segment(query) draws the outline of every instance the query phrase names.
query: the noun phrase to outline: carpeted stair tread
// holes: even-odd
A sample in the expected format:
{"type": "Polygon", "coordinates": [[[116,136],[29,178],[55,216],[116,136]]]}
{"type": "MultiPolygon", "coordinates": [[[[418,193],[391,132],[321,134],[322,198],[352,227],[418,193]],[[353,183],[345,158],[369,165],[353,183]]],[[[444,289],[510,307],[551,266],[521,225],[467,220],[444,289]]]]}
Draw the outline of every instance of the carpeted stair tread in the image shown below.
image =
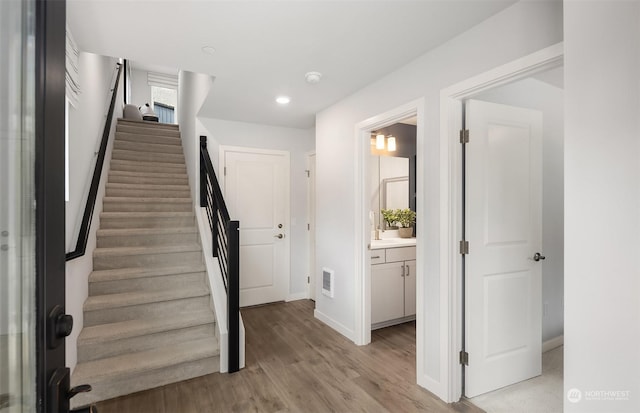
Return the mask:
{"type": "Polygon", "coordinates": [[[140,267],[124,268],[104,270],[97,270],[92,272],[89,277],[89,282],[100,282],[113,281],[137,278],[155,277],[160,276],[179,274],[202,272],[206,270],[204,264],[194,264],[186,266],[162,267],[155,268],[151,267],[140,267]]]}
{"type": "Polygon", "coordinates": [[[188,178],[187,172],[165,172],[131,171],[123,171],[117,170],[115,171],[110,171],[109,176],[143,177],[166,178],[188,178]]]}
{"type": "Polygon", "coordinates": [[[85,302],[83,307],[84,311],[91,311],[133,306],[160,302],[177,300],[187,298],[199,297],[209,295],[209,291],[203,287],[189,287],[180,289],[139,292],[131,292],[93,296],[89,296],[85,302]]]}
{"type": "Polygon", "coordinates": [[[98,325],[94,326],[86,327],[82,330],[78,338],[78,345],[82,345],[101,344],[107,342],[133,337],[148,335],[175,329],[181,329],[201,325],[215,323],[215,318],[211,310],[197,312],[191,313],[187,316],[181,314],[170,317],[147,319],[138,319],[98,325]]]}
{"type": "Polygon", "coordinates": [[[194,243],[185,245],[153,246],[127,247],[119,247],[97,248],[94,251],[94,257],[109,256],[140,255],[153,254],[164,254],[176,252],[202,251],[200,245],[194,243]]]}
{"type": "Polygon", "coordinates": [[[145,351],[81,363],[76,366],[73,375],[73,383],[92,383],[127,376],[134,376],[143,372],[155,370],[188,362],[218,356],[219,350],[216,340],[202,339],[145,351]]]}
{"type": "Polygon", "coordinates": [[[137,228],[115,229],[101,229],[97,231],[97,237],[106,236],[116,236],[139,235],[155,235],[174,234],[197,233],[197,228],[195,226],[183,227],[153,228],[137,228]]]}
{"type": "Polygon", "coordinates": [[[189,204],[192,202],[190,198],[160,197],[104,197],[102,202],[109,203],[121,202],[126,203],[154,203],[158,204],[163,203],[180,203],[189,204]]]}

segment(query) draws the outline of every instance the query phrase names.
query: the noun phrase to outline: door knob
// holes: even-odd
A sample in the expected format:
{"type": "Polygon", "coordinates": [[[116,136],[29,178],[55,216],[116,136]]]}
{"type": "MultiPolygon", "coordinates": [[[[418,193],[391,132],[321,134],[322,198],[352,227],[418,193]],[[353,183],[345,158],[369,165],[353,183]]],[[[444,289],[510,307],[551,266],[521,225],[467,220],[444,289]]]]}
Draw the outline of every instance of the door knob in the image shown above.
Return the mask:
{"type": "Polygon", "coordinates": [[[281,239],[285,237],[284,236],[283,234],[276,234],[278,235],[274,235],[274,237],[281,239]]]}
{"type": "Polygon", "coordinates": [[[545,260],[546,257],[538,252],[536,252],[533,257],[533,260],[537,262],[537,261],[544,260],[545,260]]]}

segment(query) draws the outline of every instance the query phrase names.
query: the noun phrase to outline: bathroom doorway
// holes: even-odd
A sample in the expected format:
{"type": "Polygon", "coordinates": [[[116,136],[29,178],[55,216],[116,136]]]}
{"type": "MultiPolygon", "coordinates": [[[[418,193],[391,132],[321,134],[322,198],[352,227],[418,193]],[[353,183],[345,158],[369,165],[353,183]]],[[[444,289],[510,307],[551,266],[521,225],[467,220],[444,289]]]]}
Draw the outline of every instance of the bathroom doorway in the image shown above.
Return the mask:
{"type": "MultiPolygon", "coordinates": [[[[409,305],[411,311],[415,305],[415,311],[411,318],[416,320],[416,344],[418,361],[423,355],[419,332],[423,330],[422,296],[421,291],[424,262],[421,249],[414,246],[420,243],[424,233],[424,221],[419,218],[424,216],[425,205],[414,200],[416,217],[415,230],[411,235],[415,245],[406,249],[404,245],[388,249],[393,250],[387,260],[386,247],[383,255],[372,253],[372,239],[379,223],[381,230],[390,231],[380,238],[387,236],[387,242],[391,245],[395,229],[387,228],[380,218],[381,213],[373,214],[372,201],[373,187],[377,185],[379,193],[386,192],[378,176],[376,183],[372,184],[374,167],[372,159],[371,146],[376,144],[377,136],[383,134],[385,151],[389,152],[390,138],[395,138],[394,132],[389,132],[386,128],[399,124],[401,128],[408,126],[415,128],[415,150],[411,164],[415,165],[414,171],[406,175],[406,183],[401,185],[402,179],[386,181],[387,192],[404,192],[398,188],[407,186],[407,197],[418,199],[423,184],[424,170],[423,155],[420,150],[423,146],[424,99],[419,99],[364,121],[356,126],[356,144],[357,148],[356,171],[356,190],[359,195],[356,200],[356,249],[356,267],[355,316],[356,320],[355,343],[361,345],[371,343],[372,316],[377,317],[377,313],[372,311],[372,283],[372,265],[387,264],[388,259],[397,269],[397,279],[410,278],[416,285],[410,285],[412,292],[406,296],[410,298],[405,303],[404,284],[394,286],[395,297],[399,297],[402,292],[402,298],[394,301],[394,313],[386,317],[398,316],[386,321],[403,321],[405,314],[405,304],[409,305]],[[409,183],[409,175],[415,176],[415,184],[409,183]]],[[[399,140],[391,139],[391,147],[396,146],[396,152],[400,151],[399,140]]],[[[379,320],[374,327],[384,327],[379,320]]],[[[421,374],[419,364],[416,371],[421,374]]],[[[384,205],[391,207],[391,203],[384,205]]]]}

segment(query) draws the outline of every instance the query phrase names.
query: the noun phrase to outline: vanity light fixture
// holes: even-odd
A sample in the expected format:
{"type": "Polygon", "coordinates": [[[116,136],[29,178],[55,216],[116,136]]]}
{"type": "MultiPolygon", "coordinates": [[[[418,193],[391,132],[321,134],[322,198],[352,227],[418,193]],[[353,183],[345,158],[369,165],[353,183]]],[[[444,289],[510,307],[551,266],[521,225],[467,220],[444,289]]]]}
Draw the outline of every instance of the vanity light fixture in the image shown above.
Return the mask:
{"type": "Polygon", "coordinates": [[[384,150],[385,146],[385,135],[381,134],[377,134],[379,135],[376,135],[376,149],[380,150],[384,150]]]}
{"type": "Polygon", "coordinates": [[[392,136],[389,136],[387,140],[387,148],[389,152],[397,151],[396,150],[396,138],[392,136]]]}

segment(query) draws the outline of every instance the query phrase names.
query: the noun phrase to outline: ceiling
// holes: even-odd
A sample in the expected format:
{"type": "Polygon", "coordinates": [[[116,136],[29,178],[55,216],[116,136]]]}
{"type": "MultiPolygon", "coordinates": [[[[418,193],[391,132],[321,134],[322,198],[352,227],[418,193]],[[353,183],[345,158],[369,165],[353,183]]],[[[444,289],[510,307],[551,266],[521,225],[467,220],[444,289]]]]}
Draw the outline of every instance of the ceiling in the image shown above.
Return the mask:
{"type": "Polygon", "coordinates": [[[285,1],[123,0],[67,0],[68,24],[81,50],[98,54],[135,60],[137,67],[165,68],[170,71],[179,69],[208,74],[215,78],[210,94],[202,108],[201,115],[224,119],[300,128],[314,127],[316,113],[402,66],[512,4],[516,0],[494,0],[348,1],[310,0],[285,1]],[[304,76],[309,70],[323,73],[321,82],[314,85],[306,83],[304,76]],[[290,95],[291,103],[285,106],[274,103],[277,95],[290,95]],[[214,48],[213,54],[206,54],[201,50],[205,45],[214,48]]]}

